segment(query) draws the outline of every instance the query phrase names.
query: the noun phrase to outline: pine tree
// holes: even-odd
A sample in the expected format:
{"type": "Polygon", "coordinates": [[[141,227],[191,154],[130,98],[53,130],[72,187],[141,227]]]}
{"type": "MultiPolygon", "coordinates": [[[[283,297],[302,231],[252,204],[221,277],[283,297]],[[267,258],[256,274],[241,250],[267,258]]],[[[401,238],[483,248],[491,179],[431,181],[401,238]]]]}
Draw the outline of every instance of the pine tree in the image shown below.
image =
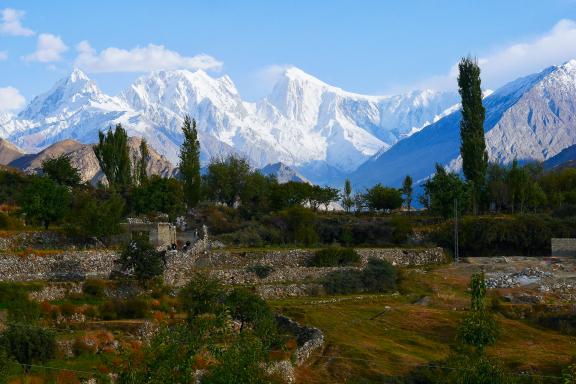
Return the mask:
{"type": "Polygon", "coordinates": [[[94,148],[94,152],[98,160],[100,166],[107,178],[110,188],[115,189],[124,190],[132,185],[132,180],[131,163],[129,153],[128,140],[128,136],[121,124],[117,124],[113,133],[110,128],[105,135],[101,130],[99,133],[99,143],[94,148]]]}
{"type": "Polygon", "coordinates": [[[147,163],[149,156],[149,152],[146,141],[143,137],[140,144],[140,156],[139,161],[137,167],[137,175],[136,175],[139,185],[145,185],[148,179],[147,170],[147,163]]]}
{"type": "Polygon", "coordinates": [[[468,57],[462,59],[459,65],[459,74],[458,81],[459,91],[462,101],[462,119],[460,127],[461,141],[461,153],[463,165],[463,171],[466,178],[472,186],[472,201],[474,214],[477,214],[482,192],[484,188],[488,162],[488,155],[486,149],[484,134],[484,129],[485,109],[482,103],[482,95],[480,73],[480,69],[475,59],[468,57]]]}
{"type": "Polygon", "coordinates": [[[411,210],[411,206],[413,189],[412,187],[413,181],[410,175],[407,175],[403,181],[402,192],[405,197],[404,198],[408,212],[412,211],[411,210]]]}
{"type": "Polygon", "coordinates": [[[184,185],[184,189],[185,197],[189,207],[196,206],[200,198],[200,188],[201,184],[200,167],[200,146],[197,133],[196,125],[196,121],[188,116],[186,116],[182,127],[184,138],[180,153],[180,172],[184,185]]]}

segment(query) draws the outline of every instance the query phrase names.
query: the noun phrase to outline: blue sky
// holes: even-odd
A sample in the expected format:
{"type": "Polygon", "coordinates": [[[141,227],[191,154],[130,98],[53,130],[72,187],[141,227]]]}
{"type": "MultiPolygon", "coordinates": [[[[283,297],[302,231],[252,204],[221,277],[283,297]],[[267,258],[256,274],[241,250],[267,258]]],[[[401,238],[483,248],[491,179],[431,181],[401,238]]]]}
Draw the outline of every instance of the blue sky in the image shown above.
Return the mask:
{"type": "Polygon", "coordinates": [[[469,53],[478,56],[483,67],[485,87],[495,88],[512,79],[576,57],[576,0],[303,0],[281,1],[266,0],[154,1],[55,1],[1,0],[0,8],[0,110],[16,111],[37,94],[46,90],[75,66],[80,66],[108,93],[115,94],[129,85],[132,80],[148,70],[162,68],[203,68],[213,75],[228,74],[237,85],[243,98],[254,100],[269,91],[280,69],[288,65],[294,65],[326,82],[351,91],[370,94],[387,94],[418,88],[451,88],[455,83],[454,65],[460,57],[469,53]]]}

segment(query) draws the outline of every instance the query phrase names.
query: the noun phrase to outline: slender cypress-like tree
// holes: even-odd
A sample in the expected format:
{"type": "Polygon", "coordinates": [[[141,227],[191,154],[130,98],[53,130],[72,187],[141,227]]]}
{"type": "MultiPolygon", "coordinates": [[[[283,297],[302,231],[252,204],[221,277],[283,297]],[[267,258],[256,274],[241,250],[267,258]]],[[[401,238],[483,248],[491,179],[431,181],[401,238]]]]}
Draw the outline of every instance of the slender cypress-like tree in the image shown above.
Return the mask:
{"type": "Polygon", "coordinates": [[[179,166],[181,177],[184,183],[184,188],[185,196],[188,206],[192,207],[196,206],[200,198],[201,177],[200,172],[200,144],[198,140],[196,125],[196,121],[186,115],[182,128],[184,139],[180,152],[180,166],[179,166]]]}
{"type": "Polygon", "coordinates": [[[94,152],[101,168],[108,180],[109,186],[114,189],[124,190],[132,185],[132,180],[131,163],[129,153],[128,140],[128,136],[121,124],[117,124],[113,133],[111,127],[105,135],[101,130],[99,133],[99,143],[94,146],[94,152]]]}
{"type": "Polygon", "coordinates": [[[485,183],[488,161],[484,133],[484,129],[485,109],[482,103],[482,95],[480,73],[480,69],[475,59],[471,57],[466,57],[461,60],[459,64],[459,74],[458,81],[459,91],[462,101],[462,118],[460,127],[461,141],[461,153],[463,164],[463,171],[466,178],[470,183],[472,187],[472,201],[474,214],[478,214],[478,209],[481,196],[485,183]]]}
{"type": "Polygon", "coordinates": [[[142,185],[146,183],[148,179],[147,172],[147,164],[149,156],[149,152],[146,141],[143,137],[140,144],[140,156],[137,167],[137,174],[136,176],[140,185],[142,185]]]}
{"type": "Polygon", "coordinates": [[[402,192],[404,196],[404,200],[409,213],[410,213],[412,200],[413,186],[412,188],[413,181],[410,175],[407,175],[403,181],[402,192]]]}
{"type": "Polygon", "coordinates": [[[352,195],[352,190],[351,183],[349,179],[346,179],[345,182],[344,189],[344,193],[342,197],[342,202],[347,213],[348,212],[349,212],[351,208],[354,203],[352,195]]]}

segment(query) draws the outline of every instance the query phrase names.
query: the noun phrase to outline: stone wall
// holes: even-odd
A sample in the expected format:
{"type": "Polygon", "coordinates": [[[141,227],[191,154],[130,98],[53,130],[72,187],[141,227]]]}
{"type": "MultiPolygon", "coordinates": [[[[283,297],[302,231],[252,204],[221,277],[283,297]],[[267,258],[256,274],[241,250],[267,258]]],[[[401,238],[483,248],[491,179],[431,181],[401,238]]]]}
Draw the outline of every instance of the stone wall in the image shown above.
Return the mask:
{"type": "Polygon", "coordinates": [[[18,249],[32,248],[39,249],[70,247],[70,242],[64,234],[54,232],[38,231],[32,231],[28,232],[24,231],[25,232],[8,233],[0,238],[0,252],[18,249]]]}
{"type": "Polygon", "coordinates": [[[116,252],[108,250],[101,250],[97,251],[64,251],[61,253],[53,255],[36,255],[32,254],[25,256],[21,256],[6,254],[0,254],[0,281],[29,281],[38,280],[51,281],[74,280],[83,280],[91,278],[100,279],[105,279],[109,277],[111,273],[115,268],[115,261],[119,255],[116,252]]]}
{"type": "MultiPolygon", "coordinates": [[[[313,256],[314,250],[291,250],[256,252],[235,252],[220,250],[209,250],[211,244],[206,240],[201,240],[188,252],[171,251],[167,253],[165,279],[168,284],[179,286],[185,284],[197,269],[206,269],[228,284],[286,284],[305,281],[317,281],[336,268],[307,268],[309,259],[313,256]],[[273,271],[266,278],[260,278],[248,268],[257,265],[268,265],[273,267],[273,271]]],[[[0,254],[0,281],[25,281],[40,280],[51,281],[82,280],[92,278],[107,279],[115,270],[118,253],[110,250],[90,250],[86,251],[66,251],[53,255],[34,255],[20,256],[8,254],[0,254]]],[[[403,266],[411,266],[442,263],[448,261],[441,248],[431,248],[429,249],[358,249],[362,262],[359,268],[363,268],[369,258],[385,259],[396,265],[403,266]]]]}
{"type": "Polygon", "coordinates": [[[561,256],[559,257],[565,256],[572,257],[576,256],[576,239],[572,238],[551,238],[551,256],[561,256]]]}

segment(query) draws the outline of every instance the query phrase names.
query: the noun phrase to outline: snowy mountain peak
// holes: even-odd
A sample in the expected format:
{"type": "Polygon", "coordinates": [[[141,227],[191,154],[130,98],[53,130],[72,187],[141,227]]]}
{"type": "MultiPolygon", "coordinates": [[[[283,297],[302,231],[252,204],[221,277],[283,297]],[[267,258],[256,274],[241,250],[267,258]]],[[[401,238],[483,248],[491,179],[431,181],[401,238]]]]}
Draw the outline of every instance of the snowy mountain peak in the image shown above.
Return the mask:
{"type": "Polygon", "coordinates": [[[92,103],[101,103],[109,101],[110,97],[104,95],[95,83],[80,70],[76,68],[68,76],[61,79],[47,92],[33,99],[29,106],[18,115],[19,118],[33,120],[43,119],[49,116],[67,114],[72,111],[76,110],[82,106],[92,103]]]}

